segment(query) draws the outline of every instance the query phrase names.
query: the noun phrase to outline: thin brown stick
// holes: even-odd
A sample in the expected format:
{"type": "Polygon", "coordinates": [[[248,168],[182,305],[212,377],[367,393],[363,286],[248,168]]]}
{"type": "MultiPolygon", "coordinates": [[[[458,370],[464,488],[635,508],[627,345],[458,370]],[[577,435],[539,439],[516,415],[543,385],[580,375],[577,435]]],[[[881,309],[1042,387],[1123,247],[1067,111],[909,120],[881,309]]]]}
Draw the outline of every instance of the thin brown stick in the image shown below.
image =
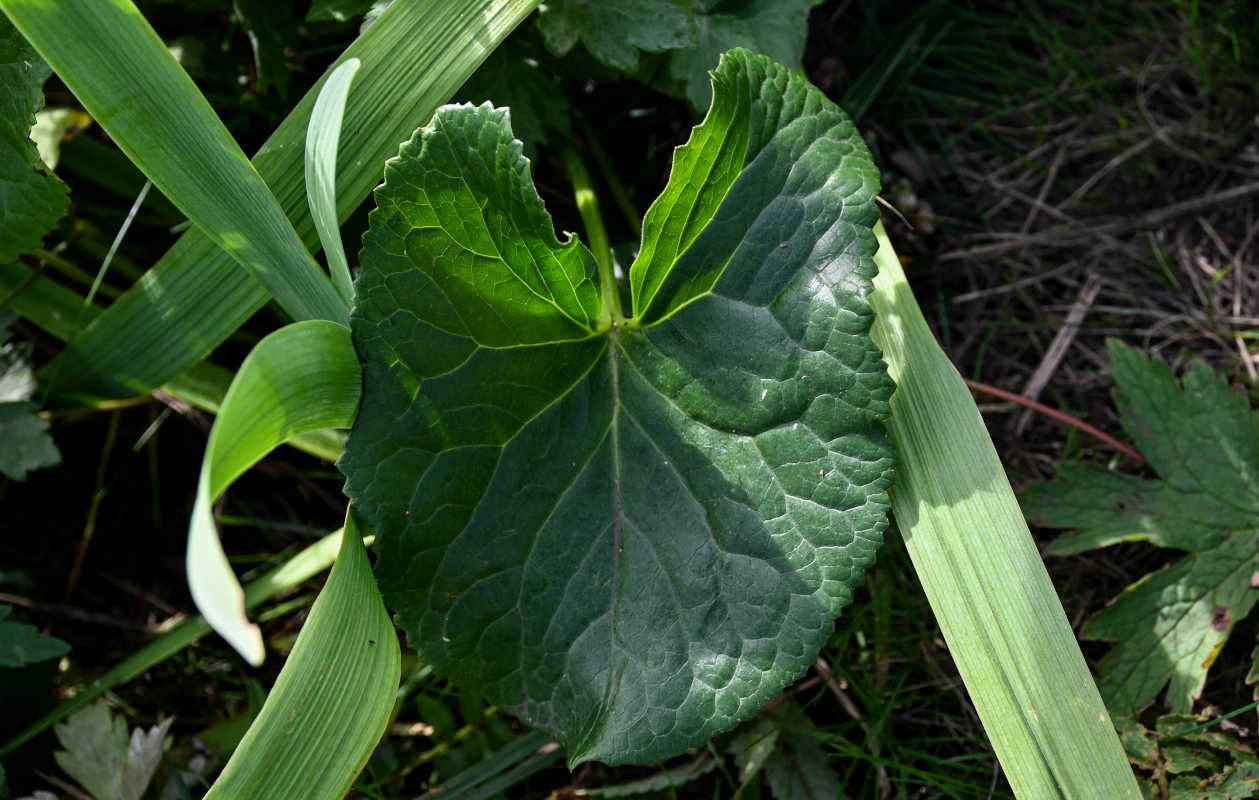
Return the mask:
{"type": "Polygon", "coordinates": [[[1075,417],[1031,399],[993,386],[968,379],[964,379],[967,386],[973,390],[999,398],[1036,411],[1090,435],[1142,463],[1148,463],[1139,451],[1118,441],[1102,431],[1075,417]]]}
{"type": "Polygon", "coordinates": [[[1060,247],[1077,245],[1091,238],[1104,235],[1120,235],[1146,227],[1151,227],[1177,217],[1198,213],[1208,208],[1241,201],[1259,193],[1259,183],[1250,183],[1213,194],[1177,203],[1120,220],[1090,224],[1084,223],[1082,227],[1066,226],[1026,235],[1004,235],[1001,240],[969,248],[944,253],[938,258],[941,262],[1001,252],[1019,247],[1042,246],[1060,247]]]}

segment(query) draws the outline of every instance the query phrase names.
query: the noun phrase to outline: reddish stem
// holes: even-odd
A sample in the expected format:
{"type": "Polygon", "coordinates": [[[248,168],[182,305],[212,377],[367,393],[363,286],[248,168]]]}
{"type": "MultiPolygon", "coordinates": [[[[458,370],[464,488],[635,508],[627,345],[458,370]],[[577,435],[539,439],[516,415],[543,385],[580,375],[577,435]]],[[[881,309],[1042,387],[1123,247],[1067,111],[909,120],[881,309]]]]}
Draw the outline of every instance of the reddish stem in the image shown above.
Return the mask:
{"type": "Polygon", "coordinates": [[[1096,438],[1140,462],[1145,464],[1145,460],[1139,451],[1118,441],[1106,433],[1079,419],[1029,398],[986,384],[967,379],[963,379],[967,386],[975,391],[993,396],[1025,407],[1073,427],[1096,438]]]}

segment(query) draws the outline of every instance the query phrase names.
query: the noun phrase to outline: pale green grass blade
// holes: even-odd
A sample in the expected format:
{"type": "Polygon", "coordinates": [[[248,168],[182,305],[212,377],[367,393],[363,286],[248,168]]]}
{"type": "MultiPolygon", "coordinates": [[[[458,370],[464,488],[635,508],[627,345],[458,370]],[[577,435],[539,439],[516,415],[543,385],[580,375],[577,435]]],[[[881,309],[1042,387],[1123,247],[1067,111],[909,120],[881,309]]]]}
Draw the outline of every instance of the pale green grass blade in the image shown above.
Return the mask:
{"type": "Polygon", "coordinates": [[[211,506],[234,480],[273,449],[298,434],[331,427],[351,427],[357,412],[361,387],[361,368],[346,327],[332,322],[313,320],[291,324],[262,339],[243,363],[225,398],[207,445],[191,520],[186,561],[191,596],[212,627],[252,664],[261,664],[265,654],[259,629],[246,619],[243,593],[220,545],[211,506]]]}
{"type": "Polygon", "coordinates": [[[1104,798],[1111,800],[1142,797],[1126,757],[1035,546],[983,422],[967,387],[931,335],[881,223],[875,228],[881,244],[875,260],[880,269],[870,301],[877,314],[872,335],[881,348],[897,386],[888,431],[896,447],[898,463],[891,499],[897,523],[948,645],[1013,790],[1020,798],[1104,798]]]}
{"type": "MultiPolygon", "coordinates": [[[[113,688],[134,679],[213,631],[202,615],[197,615],[184,621],[143,647],[87,685],[79,688],[76,694],[29,725],[0,746],[0,757],[4,756],[113,688]]],[[[250,609],[298,585],[331,566],[340,547],[343,531],[339,529],[302,550],[280,566],[249,583],[244,590],[246,608],[250,609]]]]}
{"type": "MultiPolygon", "coordinates": [[[[537,5],[537,0],[398,0],[338,59],[358,58],[363,62],[346,105],[343,128],[356,133],[339,144],[337,215],[342,222],[381,180],[384,161],[398,153],[398,147],[446,101],[497,44],[537,5]]],[[[77,398],[127,397],[145,393],[166,382],[207,354],[268,301],[268,293],[253,281],[237,280],[235,264],[195,228],[183,236],[143,278],[96,320],[40,374],[45,379],[55,370],[60,402],[74,402],[77,398]]],[[[316,84],[263,146],[252,162],[308,246],[318,240],[305,198],[302,150],[311,111],[322,84],[316,84]]]]}
{"type": "MultiPolygon", "coordinates": [[[[0,265],[0,308],[9,307],[21,316],[63,341],[73,335],[76,325],[88,322],[100,314],[101,310],[95,305],[84,305],[82,296],[21,263],[0,265]]],[[[233,376],[231,371],[202,360],[158,389],[208,413],[217,414],[233,376]]],[[[336,461],[343,452],[344,430],[320,430],[295,436],[287,444],[327,461],[336,461]]]]}
{"type": "Polygon", "coordinates": [[[325,82],[315,103],[308,129],[304,158],[306,190],[311,214],[326,256],[331,276],[338,291],[348,304],[353,298],[352,281],[340,233],[336,204],[336,157],[346,101],[351,82],[362,63],[357,59],[348,59],[337,67],[325,82]]]}
{"type": "Polygon", "coordinates": [[[203,96],[130,0],[0,0],[0,6],[120,148],[184,214],[272,294],[296,319],[346,320],[348,308],[314,261],[261,178],[203,96]]]}
{"type": "Polygon", "coordinates": [[[400,649],[395,631],[378,591],[352,511],[347,518],[342,547],[327,583],[314,606],[263,709],[205,800],[226,798],[340,800],[350,788],[386,728],[400,680],[400,649]]]}

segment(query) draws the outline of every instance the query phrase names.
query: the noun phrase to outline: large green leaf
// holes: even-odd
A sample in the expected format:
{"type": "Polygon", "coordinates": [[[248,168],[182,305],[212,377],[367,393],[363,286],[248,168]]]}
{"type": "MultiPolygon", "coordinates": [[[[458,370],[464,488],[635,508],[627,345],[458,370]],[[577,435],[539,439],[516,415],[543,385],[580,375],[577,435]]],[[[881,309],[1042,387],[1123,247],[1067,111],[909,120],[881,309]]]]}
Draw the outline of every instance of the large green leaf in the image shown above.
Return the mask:
{"type": "Polygon", "coordinates": [[[668,756],[733,726],[809,667],[882,540],[893,456],[881,428],[893,387],[868,332],[877,172],[848,117],[787,69],[746,51],[733,51],[714,74],[716,101],[706,121],[677,153],[671,183],[646,217],[643,252],[631,269],[635,318],[625,319],[589,251],[574,239],[559,243],[502,111],[487,106],[446,108],[390,162],[365,241],[351,330],[365,366],[364,404],[342,460],[349,495],[378,532],[378,581],[421,657],[560,739],[573,762],[650,760],[668,756]]]}
{"type": "Polygon", "coordinates": [[[45,105],[41,86],[51,71],[7,19],[0,15],[0,210],[0,264],[12,261],[22,254],[36,247],[65,212],[67,187],[55,177],[46,173],[35,145],[30,139],[31,128],[35,121],[34,113],[45,105]]]}

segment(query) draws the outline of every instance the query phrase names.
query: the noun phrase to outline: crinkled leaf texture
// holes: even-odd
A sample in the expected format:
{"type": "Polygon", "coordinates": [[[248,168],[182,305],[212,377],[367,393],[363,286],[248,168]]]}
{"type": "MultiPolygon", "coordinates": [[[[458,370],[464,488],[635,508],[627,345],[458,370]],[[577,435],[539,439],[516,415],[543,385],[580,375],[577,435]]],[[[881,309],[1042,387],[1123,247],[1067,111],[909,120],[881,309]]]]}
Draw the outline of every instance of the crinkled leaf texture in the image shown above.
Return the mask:
{"type": "Polygon", "coordinates": [[[1144,480],[1085,465],[1063,465],[1056,481],[1031,487],[1020,499],[1028,517],[1048,526],[1078,529],[1054,542],[1049,552],[1066,554],[1125,541],[1144,541],[1189,552],[1184,559],[1135,583],[1083,628],[1086,638],[1119,642],[1099,665],[1098,686],[1109,709],[1132,715],[1152,702],[1165,684],[1168,704],[1174,711],[1189,711],[1203,686],[1207,671],[1237,622],[1249,614],[1259,596],[1253,577],[1259,570],[1259,437],[1245,395],[1232,391],[1225,380],[1201,362],[1193,365],[1180,384],[1165,363],[1112,340],[1109,346],[1117,386],[1116,401],[1124,425],[1161,479],[1144,480]]]}
{"type": "Polygon", "coordinates": [[[365,239],[351,329],[365,367],[363,406],[341,462],[349,496],[378,533],[377,580],[423,659],[560,739],[571,760],[646,761],[671,755],[736,725],[809,667],[882,541],[893,458],[882,428],[893,386],[869,333],[877,171],[850,120],[805,81],[763,57],[732,50],[714,74],[715,104],[675,159],[669,184],[645,217],[643,247],[629,274],[633,316],[623,317],[587,249],[574,238],[558,242],[503,110],[448,106],[389,163],[365,239]]]}

